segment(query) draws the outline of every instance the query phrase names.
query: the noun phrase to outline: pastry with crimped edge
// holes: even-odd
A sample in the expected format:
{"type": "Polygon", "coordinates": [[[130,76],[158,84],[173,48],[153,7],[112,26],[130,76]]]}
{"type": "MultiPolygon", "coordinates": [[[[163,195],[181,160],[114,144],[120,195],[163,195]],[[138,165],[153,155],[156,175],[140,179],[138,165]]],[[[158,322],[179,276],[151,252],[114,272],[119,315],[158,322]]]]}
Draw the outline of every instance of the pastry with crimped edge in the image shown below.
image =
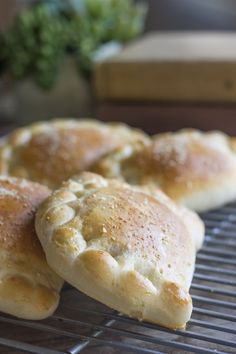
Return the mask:
{"type": "Polygon", "coordinates": [[[38,320],[45,318],[51,315],[57,307],[59,300],[59,293],[63,283],[62,279],[48,266],[43,250],[35,232],[34,223],[35,212],[40,204],[51,192],[45,187],[36,183],[32,183],[26,180],[7,177],[0,177],[0,266],[1,270],[0,279],[0,311],[25,319],[38,320]]]}
{"type": "Polygon", "coordinates": [[[188,129],[173,133],[160,134],[153,137],[151,142],[147,144],[137,143],[127,145],[119,149],[113,154],[111,154],[101,160],[93,170],[106,177],[113,178],[120,178],[132,184],[139,185],[153,185],[160,188],[170,197],[176,201],[196,211],[200,212],[219,207],[226,203],[236,199],[236,147],[235,138],[231,138],[221,132],[215,131],[205,133],[194,129],[188,129]]]}
{"type": "Polygon", "coordinates": [[[192,303],[189,291],[194,269],[196,251],[202,244],[204,232],[203,223],[195,213],[176,205],[159,190],[136,187],[114,180],[108,180],[96,174],[85,172],[79,176],[67,181],[46,200],[39,209],[36,216],[36,229],[38,236],[45,251],[48,263],[61,277],[86,294],[119,311],[140,320],[145,320],[171,328],[183,328],[190,318],[192,310],[192,303]]]}
{"type": "Polygon", "coordinates": [[[44,184],[51,188],[56,188],[63,181],[75,174],[88,169],[103,156],[126,143],[137,140],[146,141],[150,138],[140,131],[131,128],[121,123],[104,123],[88,119],[58,119],[53,121],[35,123],[25,127],[17,129],[13,132],[0,140],[0,174],[26,178],[44,184]]]}

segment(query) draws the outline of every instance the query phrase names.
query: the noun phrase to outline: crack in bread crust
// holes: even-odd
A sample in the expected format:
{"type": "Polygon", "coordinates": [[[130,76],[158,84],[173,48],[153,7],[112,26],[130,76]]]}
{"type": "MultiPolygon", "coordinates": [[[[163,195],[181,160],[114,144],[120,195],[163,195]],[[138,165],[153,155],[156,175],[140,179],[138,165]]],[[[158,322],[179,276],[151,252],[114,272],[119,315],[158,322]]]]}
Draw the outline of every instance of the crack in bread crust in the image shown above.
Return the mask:
{"type": "Polygon", "coordinates": [[[161,324],[172,328],[183,327],[190,317],[192,308],[191,298],[188,292],[193,274],[196,251],[200,246],[203,240],[204,230],[203,224],[196,214],[182,207],[176,205],[160,191],[139,187],[133,187],[115,180],[107,180],[98,175],[90,173],[84,173],[66,182],[45,201],[37,213],[36,220],[36,230],[45,251],[48,262],[63,278],[82,291],[109,306],[129,315],[161,324]]]}

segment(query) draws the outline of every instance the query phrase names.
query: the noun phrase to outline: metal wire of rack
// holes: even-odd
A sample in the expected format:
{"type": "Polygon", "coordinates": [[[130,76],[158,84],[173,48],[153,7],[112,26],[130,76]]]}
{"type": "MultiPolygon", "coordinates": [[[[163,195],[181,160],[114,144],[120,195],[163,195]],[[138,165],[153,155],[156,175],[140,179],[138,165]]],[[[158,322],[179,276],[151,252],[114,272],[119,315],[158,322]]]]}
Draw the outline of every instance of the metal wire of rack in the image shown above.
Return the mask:
{"type": "Polygon", "coordinates": [[[195,272],[192,284],[191,291],[194,307],[192,317],[187,326],[186,330],[170,330],[153,324],[137,321],[107,308],[70,287],[65,288],[62,294],[62,301],[55,315],[46,320],[38,322],[20,320],[3,314],[0,317],[0,353],[23,353],[54,354],[65,353],[70,354],[85,353],[147,353],[151,354],[172,353],[188,353],[211,354],[236,353],[236,216],[236,203],[234,203],[202,215],[206,228],[206,234],[204,246],[198,254],[195,272]]]}

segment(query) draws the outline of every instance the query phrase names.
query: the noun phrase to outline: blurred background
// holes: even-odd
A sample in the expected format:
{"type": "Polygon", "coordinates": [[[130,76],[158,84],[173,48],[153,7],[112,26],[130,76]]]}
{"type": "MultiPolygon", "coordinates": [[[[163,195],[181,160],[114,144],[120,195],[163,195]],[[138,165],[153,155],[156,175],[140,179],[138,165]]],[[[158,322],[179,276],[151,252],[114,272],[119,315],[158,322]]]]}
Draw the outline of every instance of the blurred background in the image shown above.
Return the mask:
{"type": "Polygon", "coordinates": [[[236,134],[236,36],[236,2],[232,0],[52,0],[46,1],[0,0],[0,132],[13,126],[54,117],[72,117],[91,116],[109,121],[120,120],[142,128],[151,133],[188,127],[194,127],[204,129],[220,129],[231,134],[236,134]]]}

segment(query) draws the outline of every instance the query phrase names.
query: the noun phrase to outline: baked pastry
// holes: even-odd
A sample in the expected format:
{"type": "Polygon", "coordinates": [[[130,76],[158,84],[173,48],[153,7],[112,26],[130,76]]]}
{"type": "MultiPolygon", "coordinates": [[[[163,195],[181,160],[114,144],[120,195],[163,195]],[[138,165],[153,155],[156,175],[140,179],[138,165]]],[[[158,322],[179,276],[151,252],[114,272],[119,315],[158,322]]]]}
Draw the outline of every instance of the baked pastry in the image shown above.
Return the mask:
{"type": "Polygon", "coordinates": [[[100,161],[97,165],[94,170],[106,177],[113,178],[122,178],[126,181],[132,184],[143,185],[154,185],[159,187],[169,196],[176,201],[196,211],[201,212],[218,207],[226,203],[236,199],[236,155],[235,140],[220,132],[214,131],[206,133],[191,129],[187,129],[174,133],[159,134],[153,137],[152,142],[147,144],[137,143],[128,145],[109,155],[100,161]]]}
{"type": "Polygon", "coordinates": [[[192,302],[189,293],[189,289],[193,273],[196,253],[203,240],[204,229],[203,224],[195,213],[176,205],[160,191],[131,186],[116,180],[107,180],[100,176],[85,171],[80,176],[67,181],[46,200],[39,209],[36,216],[36,229],[38,236],[45,251],[48,263],[58,274],[71,284],[88,295],[117,310],[130,316],[156,323],[171,328],[183,328],[190,317],[192,310],[192,302]]]}
{"type": "Polygon", "coordinates": [[[107,124],[91,120],[74,120],[64,119],[38,123],[22,128],[16,130],[0,142],[0,174],[26,178],[46,185],[51,188],[55,188],[64,180],[81,171],[86,170],[100,158],[125,143],[135,140],[148,140],[147,136],[138,130],[132,129],[123,124],[107,124]]]}
{"type": "Polygon", "coordinates": [[[0,177],[0,265],[1,269],[0,282],[0,311],[22,318],[36,320],[42,319],[52,314],[58,305],[59,297],[59,292],[63,282],[49,267],[46,262],[46,258],[36,234],[34,227],[34,220],[35,210],[44,199],[49,195],[50,191],[45,187],[25,180],[6,177],[0,177]]]}

